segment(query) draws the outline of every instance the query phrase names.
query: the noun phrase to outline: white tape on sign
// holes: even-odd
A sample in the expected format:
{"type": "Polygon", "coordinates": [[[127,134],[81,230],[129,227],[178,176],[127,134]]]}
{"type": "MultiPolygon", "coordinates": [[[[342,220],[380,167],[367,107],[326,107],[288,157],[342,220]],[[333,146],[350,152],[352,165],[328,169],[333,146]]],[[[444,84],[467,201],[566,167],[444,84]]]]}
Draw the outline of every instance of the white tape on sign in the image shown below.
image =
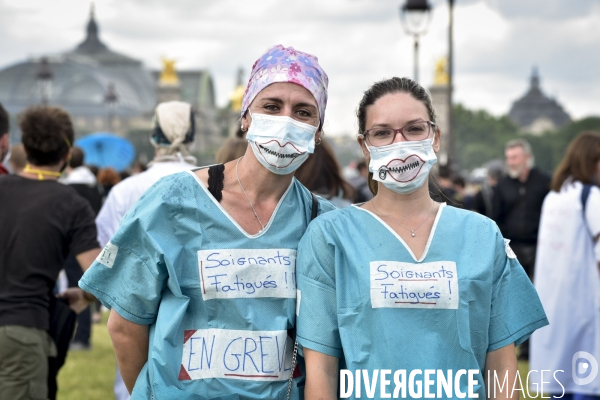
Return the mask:
{"type": "Polygon", "coordinates": [[[204,300],[217,299],[248,298],[273,297],[278,298],[296,298],[296,250],[290,249],[218,249],[198,251],[198,263],[202,295],[204,300]]]}
{"type": "Polygon", "coordinates": [[[424,308],[457,309],[459,300],[458,281],[458,276],[455,262],[445,261],[417,264],[390,261],[375,261],[370,263],[370,289],[372,308],[424,308]]]}
{"type": "Polygon", "coordinates": [[[294,345],[292,339],[288,336],[287,331],[256,331],[213,329],[185,330],[183,348],[182,361],[179,373],[179,380],[194,380],[212,378],[279,381],[288,380],[290,373],[292,354],[294,345]]]}

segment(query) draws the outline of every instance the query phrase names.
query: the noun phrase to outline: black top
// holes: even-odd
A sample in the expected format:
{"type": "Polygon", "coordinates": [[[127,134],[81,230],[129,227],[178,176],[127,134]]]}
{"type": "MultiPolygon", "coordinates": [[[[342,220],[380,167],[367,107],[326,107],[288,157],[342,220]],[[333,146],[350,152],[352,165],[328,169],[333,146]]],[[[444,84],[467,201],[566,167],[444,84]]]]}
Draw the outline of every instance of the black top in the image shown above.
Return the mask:
{"type": "Polygon", "coordinates": [[[81,197],[87,200],[90,205],[95,216],[97,216],[101,208],[102,204],[102,194],[98,185],[90,186],[86,184],[69,184],[81,197]]]}
{"type": "Polygon", "coordinates": [[[530,172],[526,182],[521,182],[517,179],[506,176],[502,178],[494,189],[492,218],[496,221],[504,237],[518,243],[536,245],[542,205],[550,189],[551,178],[534,167],[530,172]]]}
{"type": "Polygon", "coordinates": [[[215,164],[217,165],[210,166],[208,170],[208,190],[219,203],[222,199],[222,191],[224,187],[224,164],[215,164]]]}
{"type": "Polygon", "coordinates": [[[49,299],[59,272],[63,268],[67,254],[71,251],[75,255],[99,247],[93,213],[87,201],[79,196],[74,189],[52,180],[38,181],[12,175],[0,177],[0,325],[17,325],[45,329],[49,328],[49,299]]]}

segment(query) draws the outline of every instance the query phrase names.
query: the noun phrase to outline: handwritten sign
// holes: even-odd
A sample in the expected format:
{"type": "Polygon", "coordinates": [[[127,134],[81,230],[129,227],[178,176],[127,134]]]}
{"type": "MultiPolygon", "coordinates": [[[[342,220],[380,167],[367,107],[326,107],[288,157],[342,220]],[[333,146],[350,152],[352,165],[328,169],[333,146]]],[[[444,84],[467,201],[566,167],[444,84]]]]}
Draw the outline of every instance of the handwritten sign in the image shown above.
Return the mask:
{"type": "Polygon", "coordinates": [[[280,298],[296,298],[296,250],[290,249],[220,249],[198,251],[198,263],[200,274],[202,296],[204,300],[217,299],[248,298],[273,297],[280,298]]]}
{"type": "Polygon", "coordinates": [[[450,261],[435,262],[419,264],[389,261],[375,261],[370,263],[370,289],[372,308],[426,308],[457,309],[459,300],[458,277],[455,263],[450,261]]]}
{"type": "Polygon", "coordinates": [[[185,330],[182,359],[179,375],[179,380],[194,380],[212,378],[218,378],[279,381],[289,379],[292,355],[294,345],[291,338],[287,335],[287,331],[257,331],[214,329],[201,329],[199,330],[185,330]]]}
{"type": "Polygon", "coordinates": [[[118,253],[119,248],[115,245],[110,242],[108,242],[104,248],[97,257],[96,260],[99,263],[107,267],[108,268],[112,268],[118,253]]]}

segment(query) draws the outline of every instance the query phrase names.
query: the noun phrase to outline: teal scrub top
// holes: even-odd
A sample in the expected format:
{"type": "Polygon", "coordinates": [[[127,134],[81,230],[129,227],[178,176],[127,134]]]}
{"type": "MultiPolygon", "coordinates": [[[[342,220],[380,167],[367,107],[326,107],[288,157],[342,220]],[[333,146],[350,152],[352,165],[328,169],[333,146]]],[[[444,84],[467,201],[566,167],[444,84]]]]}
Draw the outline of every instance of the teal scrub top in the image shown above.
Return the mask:
{"type": "MultiPolygon", "coordinates": [[[[372,372],[376,369],[405,370],[407,375],[413,370],[483,370],[487,353],[511,344],[519,345],[535,330],[548,323],[535,289],[493,221],[478,214],[441,204],[424,253],[418,260],[399,236],[375,214],[356,206],[328,213],[311,223],[298,248],[298,311],[297,322],[298,342],[302,347],[342,359],[340,363],[353,373],[359,369],[372,372]]],[[[480,398],[486,398],[482,375],[477,375],[479,384],[475,389],[480,398]]],[[[460,383],[463,393],[467,391],[467,377],[463,375],[460,383]]]]}
{"type": "MultiPolygon", "coordinates": [[[[312,204],[311,192],[294,179],[278,204],[271,219],[263,231],[254,235],[247,234],[224,210],[193,172],[186,171],[163,178],[147,191],[125,216],[117,232],[79,282],[81,288],[95,295],[103,304],[131,322],[150,326],[148,361],[138,377],[132,395],[133,399],[285,399],[290,371],[293,341],[287,332],[295,326],[296,290],[295,262],[298,243],[310,221],[312,204]]],[[[302,398],[303,376],[295,379],[291,398],[302,398]]],[[[334,206],[319,198],[319,213],[332,210],[334,206]]]]}

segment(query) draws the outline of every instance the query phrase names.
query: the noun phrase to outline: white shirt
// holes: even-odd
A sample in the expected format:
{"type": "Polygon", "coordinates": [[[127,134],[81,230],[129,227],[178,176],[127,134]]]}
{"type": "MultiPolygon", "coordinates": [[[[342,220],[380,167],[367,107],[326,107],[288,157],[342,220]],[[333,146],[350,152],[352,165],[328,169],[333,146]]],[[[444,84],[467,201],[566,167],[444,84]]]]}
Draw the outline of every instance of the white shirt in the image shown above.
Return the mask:
{"type": "Polygon", "coordinates": [[[183,162],[156,162],[147,170],[139,174],[131,176],[113,187],[110,192],[96,219],[96,223],[98,231],[98,240],[101,246],[105,246],[117,230],[121,220],[126,213],[131,207],[144,193],[148,189],[162,177],[178,172],[195,168],[195,166],[191,164],[183,162]]]}
{"type": "MultiPolygon", "coordinates": [[[[593,186],[586,203],[585,218],[582,212],[581,195],[583,185],[579,182],[567,181],[559,193],[551,191],[544,200],[541,215],[535,271],[535,284],[550,324],[534,333],[531,340],[530,370],[552,370],[551,374],[546,371],[544,388],[546,393],[562,393],[562,389],[552,376],[555,370],[564,370],[556,373],[556,377],[564,387],[566,393],[579,393],[593,395],[600,395],[600,371],[593,381],[585,385],[577,385],[573,378],[573,371],[579,379],[589,375],[589,371],[582,375],[573,370],[573,355],[581,350],[593,355],[600,363],[600,275],[598,265],[600,258],[600,244],[594,243],[593,238],[600,233],[600,188],[593,186]]],[[[540,374],[532,374],[532,383],[541,383],[540,374]]],[[[576,366],[586,360],[578,359],[576,366]]]]}

